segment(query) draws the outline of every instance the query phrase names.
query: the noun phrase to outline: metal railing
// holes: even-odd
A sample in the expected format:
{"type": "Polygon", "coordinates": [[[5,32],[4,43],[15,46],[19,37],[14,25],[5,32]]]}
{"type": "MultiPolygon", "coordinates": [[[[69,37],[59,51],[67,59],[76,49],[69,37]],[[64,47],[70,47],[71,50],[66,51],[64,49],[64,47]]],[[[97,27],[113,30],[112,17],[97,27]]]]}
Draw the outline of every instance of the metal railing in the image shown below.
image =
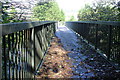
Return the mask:
{"type": "Polygon", "coordinates": [[[0,28],[2,28],[2,34],[0,38],[2,38],[2,54],[1,52],[0,56],[2,56],[2,60],[0,64],[2,64],[2,66],[0,68],[3,71],[0,71],[1,72],[3,72],[0,75],[2,75],[2,79],[6,79],[5,80],[9,79],[13,79],[20,78],[18,79],[31,78],[35,78],[35,74],[38,69],[48,47],[51,39],[54,35],[55,31],[56,22],[50,21],[43,21],[41,22],[28,22],[16,23],[0,24],[0,28]]]}
{"type": "Polygon", "coordinates": [[[81,34],[79,35],[83,37],[82,38],[86,39],[88,42],[89,43],[93,45],[95,49],[102,51],[106,56],[107,59],[112,61],[116,63],[117,65],[120,64],[120,22],[110,21],[77,21],[73,22],[66,22],[66,26],[79,34],[81,34]]]}

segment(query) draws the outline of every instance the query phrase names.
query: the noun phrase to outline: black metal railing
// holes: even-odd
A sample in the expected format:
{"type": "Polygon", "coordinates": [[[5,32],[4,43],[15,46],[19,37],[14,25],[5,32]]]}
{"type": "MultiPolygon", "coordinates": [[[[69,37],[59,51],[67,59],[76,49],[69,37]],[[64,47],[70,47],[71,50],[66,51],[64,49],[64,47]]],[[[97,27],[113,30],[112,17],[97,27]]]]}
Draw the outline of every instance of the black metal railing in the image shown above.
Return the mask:
{"type": "Polygon", "coordinates": [[[99,49],[106,55],[107,59],[117,63],[118,64],[120,64],[120,22],[104,21],[77,21],[73,22],[66,22],[66,26],[79,34],[81,34],[79,35],[83,37],[82,38],[86,39],[88,42],[89,43],[95,46],[94,48],[97,49],[99,49]]]}
{"type": "Polygon", "coordinates": [[[0,38],[2,38],[2,54],[1,52],[0,56],[2,56],[2,64],[1,62],[2,66],[0,67],[2,71],[1,71],[2,73],[0,75],[2,75],[2,79],[6,79],[5,80],[9,79],[13,79],[20,78],[18,79],[31,78],[35,78],[35,74],[41,64],[40,64],[43,59],[44,56],[49,44],[51,39],[54,35],[55,31],[56,22],[48,21],[44,21],[40,22],[29,22],[15,23],[1,24],[0,26],[2,30],[2,34],[0,38]]]}

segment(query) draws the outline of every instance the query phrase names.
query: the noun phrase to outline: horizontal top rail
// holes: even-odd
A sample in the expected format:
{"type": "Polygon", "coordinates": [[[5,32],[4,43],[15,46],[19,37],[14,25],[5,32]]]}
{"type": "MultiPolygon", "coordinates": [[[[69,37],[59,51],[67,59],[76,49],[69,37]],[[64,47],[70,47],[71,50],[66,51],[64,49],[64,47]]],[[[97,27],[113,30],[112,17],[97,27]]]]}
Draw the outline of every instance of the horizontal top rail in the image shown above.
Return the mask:
{"type": "Polygon", "coordinates": [[[5,34],[10,34],[15,32],[27,29],[32,28],[43,25],[51,23],[57,23],[54,21],[37,21],[35,22],[22,22],[14,23],[0,24],[0,26],[2,29],[2,36],[7,35],[5,34]]]}
{"type": "Polygon", "coordinates": [[[120,26],[120,21],[67,21],[69,22],[73,22],[82,23],[86,23],[97,24],[110,25],[116,26],[120,26]]]}

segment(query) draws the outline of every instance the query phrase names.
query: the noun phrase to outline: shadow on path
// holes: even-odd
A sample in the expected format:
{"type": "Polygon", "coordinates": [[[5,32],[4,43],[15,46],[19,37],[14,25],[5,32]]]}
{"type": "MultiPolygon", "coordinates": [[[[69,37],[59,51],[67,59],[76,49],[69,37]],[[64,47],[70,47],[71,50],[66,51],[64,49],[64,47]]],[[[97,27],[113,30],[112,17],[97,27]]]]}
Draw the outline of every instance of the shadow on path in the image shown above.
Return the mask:
{"type": "Polygon", "coordinates": [[[73,32],[65,26],[59,26],[56,32],[56,36],[60,39],[61,39],[61,43],[62,43],[64,48],[68,51],[71,51],[71,53],[66,54],[73,60],[73,64],[72,71],[73,69],[73,74],[72,78],[115,78],[115,79],[119,78],[120,74],[120,70],[115,70],[115,68],[111,65],[101,56],[93,49],[79,37],[73,32]]]}

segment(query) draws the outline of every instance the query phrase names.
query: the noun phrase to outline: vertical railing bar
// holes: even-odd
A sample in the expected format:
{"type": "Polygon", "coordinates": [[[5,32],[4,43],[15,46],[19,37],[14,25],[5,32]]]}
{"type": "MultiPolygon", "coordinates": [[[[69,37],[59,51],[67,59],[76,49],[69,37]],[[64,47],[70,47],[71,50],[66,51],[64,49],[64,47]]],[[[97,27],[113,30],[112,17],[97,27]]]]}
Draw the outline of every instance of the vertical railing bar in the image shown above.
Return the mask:
{"type": "Polygon", "coordinates": [[[24,68],[25,66],[24,71],[24,75],[26,79],[26,30],[24,30],[24,68]]]}
{"type": "MultiPolygon", "coordinates": [[[[29,40],[31,47],[30,45],[29,49],[31,56],[29,54],[30,60],[29,60],[31,65],[32,67],[32,58],[31,60],[32,56],[31,58],[32,54],[32,48],[31,37],[32,33],[30,28],[29,31],[29,40]]],[[[31,75],[31,72],[30,75],[31,76],[34,76],[32,75],[33,73],[34,74],[33,72],[31,75]]],[[[34,77],[32,77],[32,78],[33,78],[34,77]]]]}
{"type": "Polygon", "coordinates": [[[21,44],[22,54],[21,52],[22,58],[22,62],[21,60],[22,66],[21,64],[22,73],[21,77],[22,77],[21,79],[23,80],[23,70],[24,71],[23,67],[24,69],[23,65],[24,67],[23,62],[23,56],[24,58],[23,53],[23,47],[24,49],[23,43],[24,45],[23,40],[23,31],[21,31],[21,36],[22,34],[21,38],[22,38],[21,44]]]}
{"type": "MultiPolygon", "coordinates": [[[[46,51],[46,43],[45,32],[45,25],[43,25],[43,33],[44,45],[43,43],[44,47],[44,51],[46,51]]],[[[43,53],[43,55],[44,55],[44,54],[43,53]]],[[[43,56],[42,55],[42,57],[43,57],[43,56]]]]}
{"type": "MultiPolygon", "coordinates": [[[[29,34],[30,29],[28,29],[28,44],[27,42],[28,46],[28,64],[30,64],[30,59],[29,54],[30,56],[30,52],[29,49],[30,51],[29,47],[30,49],[29,42],[30,39],[29,38],[30,32],[29,34]]],[[[30,73],[28,73],[29,79],[30,77],[30,73]]]]}
{"type": "Polygon", "coordinates": [[[18,65],[19,71],[18,69],[19,73],[19,80],[21,77],[21,72],[20,74],[21,70],[20,62],[21,58],[20,60],[21,53],[20,48],[20,31],[18,32],[19,34],[18,33],[19,38],[18,49],[18,65]]]}
{"type": "MultiPolygon", "coordinates": [[[[26,63],[28,63],[28,60],[27,59],[28,59],[27,56],[28,56],[28,51],[27,51],[28,30],[26,30],[26,42],[25,43],[26,43],[26,63]]],[[[26,74],[26,76],[28,78],[28,74],[26,74]]],[[[28,65],[28,64],[27,64],[28,65]]],[[[27,66],[28,67],[28,66],[27,66]]]]}
{"type": "Polygon", "coordinates": [[[86,23],[83,23],[83,34],[85,40],[85,27],[86,23]]]}
{"type": "Polygon", "coordinates": [[[44,36],[43,32],[44,26],[42,24],[41,28],[42,26],[41,33],[42,37],[41,35],[42,39],[42,50],[44,53],[44,41],[43,36],[44,38],[43,34],[44,36]]]}
{"type": "MultiPolygon", "coordinates": [[[[30,30],[32,29],[29,29],[29,40],[28,38],[29,42],[29,45],[30,43],[29,48],[29,62],[31,65],[31,58],[30,60],[31,56],[30,58],[31,50],[31,36],[30,38],[31,35],[30,30]]],[[[28,75],[31,77],[31,74],[28,75]]]]}
{"type": "MultiPolygon", "coordinates": [[[[30,58],[31,52],[31,45],[30,47],[31,43],[31,29],[29,29],[29,34],[28,32],[29,38],[28,36],[29,40],[28,38],[29,42],[28,45],[29,43],[29,59],[28,57],[29,61],[29,64],[31,64],[31,56],[30,58]]],[[[29,73],[29,77],[31,78],[31,73],[29,73]]]]}
{"type": "Polygon", "coordinates": [[[96,31],[95,29],[95,48],[97,51],[97,45],[98,41],[97,43],[98,37],[98,26],[100,25],[96,24],[95,27],[96,31]]]}
{"type": "Polygon", "coordinates": [[[5,79],[6,80],[7,80],[7,69],[6,65],[7,67],[6,58],[6,40],[5,42],[6,37],[4,35],[2,41],[3,42],[2,46],[3,44],[3,54],[4,58],[3,59],[4,63],[4,67],[3,71],[5,75],[3,75],[5,79]]]}
{"type": "Polygon", "coordinates": [[[22,79],[22,31],[20,31],[20,79],[22,79]]]}
{"type": "Polygon", "coordinates": [[[111,36],[112,30],[112,26],[111,25],[107,27],[109,27],[109,35],[108,46],[108,50],[107,59],[109,60],[110,59],[111,47],[111,38],[112,34],[111,36]]]}
{"type": "Polygon", "coordinates": [[[48,44],[50,44],[49,38],[50,40],[49,31],[49,27],[47,25],[47,32],[48,44]]]}
{"type": "Polygon", "coordinates": [[[5,53],[6,57],[6,67],[7,71],[6,69],[7,73],[6,71],[7,75],[8,76],[6,76],[8,80],[9,78],[9,49],[8,51],[9,46],[8,43],[9,45],[8,40],[9,35],[7,35],[5,41],[6,39],[6,55],[5,53]]]}
{"type": "Polygon", "coordinates": [[[17,32],[17,48],[16,46],[17,50],[17,79],[19,79],[19,32],[17,32]]]}
{"type": "Polygon", "coordinates": [[[11,72],[10,67],[12,66],[10,66],[11,64],[10,61],[11,63],[10,58],[10,53],[9,53],[11,48],[10,45],[11,47],[10,40],[10,35],[8,35],[8,52],[9,64],[9,78],[10,80],[11,72]]]}
{"type": "Polygon", "coordinates": [[[15,65],[16,69],[16,79],[18,79],[18,56],[17,58],[18,53],[17,48],[18,50],[18,44],[17,46],[18,42],[18,38],[17,35],[18,37],[18,32],[16,32],[15,35],[16,35],[16,39],[15,48],[16,48],[15,53],[16,51],[15,56],[15,61],[16,67],[15,65]]]}
{"type": "Polygon", "coordinates": [[[40,42],[42,46],[41,47],[42,52],[44,48],[43,44],[43,40],[42,35],[43,37],[43,30],[42,32],[43,26],[41,26],[42,29],[40,31],[41,38],[41,42],[40,42]]]}
{"type": "MultiPolygon", "coordinates": [[[[44,52],[46,50],[46,46],[45,37],[45,25],[43,25],[43,30],[42,28],[43,33],[43,37],[44,45],[43,43],[44,48],[44,52]]],[[[44,54],[43,53],[43,55],[44,55],[44,54]]],[[[43,57],[43,56],[42,55],[42,57],[43,57]]]]}
{"type": "Polygon", "coordinates": [[[48,30],[47,29],[48,29],[46,24],[46,36],[47,40],[46,39],[47,43],[47,48],[49,44],[49,37],[47,36],[48,34],[48,30]]]}
{"type": "Polygon", "coordinates": [[[24,36],[23,34],[24,38],[24,42],[23,40],[24,46],[24,78],[26,78],[25,73],[26,73],[25,70],[26,66],[25,63],[26,65],[25,58],[25,29],[24,32],[24,36]]]}
{"type": "Polygon", "coordinates": [[[85,23],[81,23],[82,27],[82,31],[81,34],[83,37],[84,39],[84,34],[83,36],[84,30],[84,25],[83,24],[85,23]]]}
{"type": "Polygon", "coordinates": [[[20,76],[21,74],[20,79],[22,79],[22,31],[20,31],[20,76]]]}
{"type": "Polygon", "coordinates": [[[35,35],[34,28],[31,28],[31,37],[32,49],[32,53],[31,51],[32,55],[32,59],[31,60],[32,64],[31,62],[33,69],[34,67],[34,72],[33,75],[34,73],[33,77],[32,75],[33,79],[35,79],[35,73],[36,75],[35,70],[35,55],[34,57],[35,53],[35,47],[34,49],[35,45],[35,35]]]}
{"type": "MultiPolygon", "coordinates": [[[[89,22],[88,25],[90,27],[91,27],[89,22]]],[[[88,41],[88,45],[90,42],[91,41],[88,41]]],[[[88,35],[87,38],[85,39],[88,39],[88,35]]]]}
{"type": "MultiPolygon", "coordinates": [[[[35,73],[36,75],[36,68],[35,63],[36,65],[35,58],[35,28],[33,28],[33,47],[34,59],[34,75],[35,73]]],[[[35,78],[35,74],[34,76],[34,80],[35,78]]]]}
{"type": "MultiPolygon", "coordinates": [[[[28,49],[29,51],[28,47],[29,48],[28,44],[29,38],[29,29],[27,29],[27,43],[26,41],[27,45],[27,62],[29,65],[29,52],[28,49]]],[[[30,77],[28,72],[27,71],[28,75],[27,73],[29,79],[30,77]]]]}
{"type": "Polygon", "coordinates": [[[12,52],[11,57],[12,61],[11,59],[12,65],[12,79],[14,80],[15,74],[14,76],[15,72],[14,74],[14,68],[15,66],[13,58],[15,57],[13,57],[14,51],[14,33],[12,33],[12,52]]]}
{"type": "MultiPolygon", "coordinates": [[[[45,50],[43,51],[46,51],[47,47],[46,38],[45,33],[46,35],[45,28],[46,30],[46,25],[43,25],[43,30],[44,34],[43,32],[44,36],[43,34],[44,42],[44,46],[45,50]]],[[[43,55],[44,55],[44,54],[43,53],[43,55]]],[[[42,57],[43,57],[43,56],[42,55],[42,57]]]]}
{"type": "MultiPolygon", "coordinates": [[[[28,28],[27,37],[28,37],[27,42],[27,63],[30,64],[29,61],[30,58],[29,57],[30,52],[29,51],[29,38],[30,32],[29,34],[29,30],[28,28]]],[[[30,78],[30,73],[28,73],[28,77],[30,78]]]]}
{"type": "MultiPolygon", "coordinates": [[[[32,62],[32,47],[33,49],[32,40],[32,28],[30,28],[29,34],[30,33],[29,37],[31,46],[30,47],[30,51],[31,57],[30,55],[31,60],[30,58],[30,63],[33,69],[32,62]]],[[[30,72],[30,77],[31,75],[33,79],[33,76],[30,72]]],[[[34,74],[34,73],[33,72],[33,74],[34,74]]]]}
{"type": "Polygon", "coordinates": [[[5,38],[6,42],[5,40],[6,44],[6,52],[5,50],[6,54],[5,52],[6,58],[6,69],[7,73],[6,71],[7,75],[8,76],[6,76],[8,80],[9,78],[9,71],[8,73],[9,69],[9,62],[8,64],[9,60],[8,51],[8,45],[9,47],[8,42],[8,36],[7,34],[5,38]]]}

